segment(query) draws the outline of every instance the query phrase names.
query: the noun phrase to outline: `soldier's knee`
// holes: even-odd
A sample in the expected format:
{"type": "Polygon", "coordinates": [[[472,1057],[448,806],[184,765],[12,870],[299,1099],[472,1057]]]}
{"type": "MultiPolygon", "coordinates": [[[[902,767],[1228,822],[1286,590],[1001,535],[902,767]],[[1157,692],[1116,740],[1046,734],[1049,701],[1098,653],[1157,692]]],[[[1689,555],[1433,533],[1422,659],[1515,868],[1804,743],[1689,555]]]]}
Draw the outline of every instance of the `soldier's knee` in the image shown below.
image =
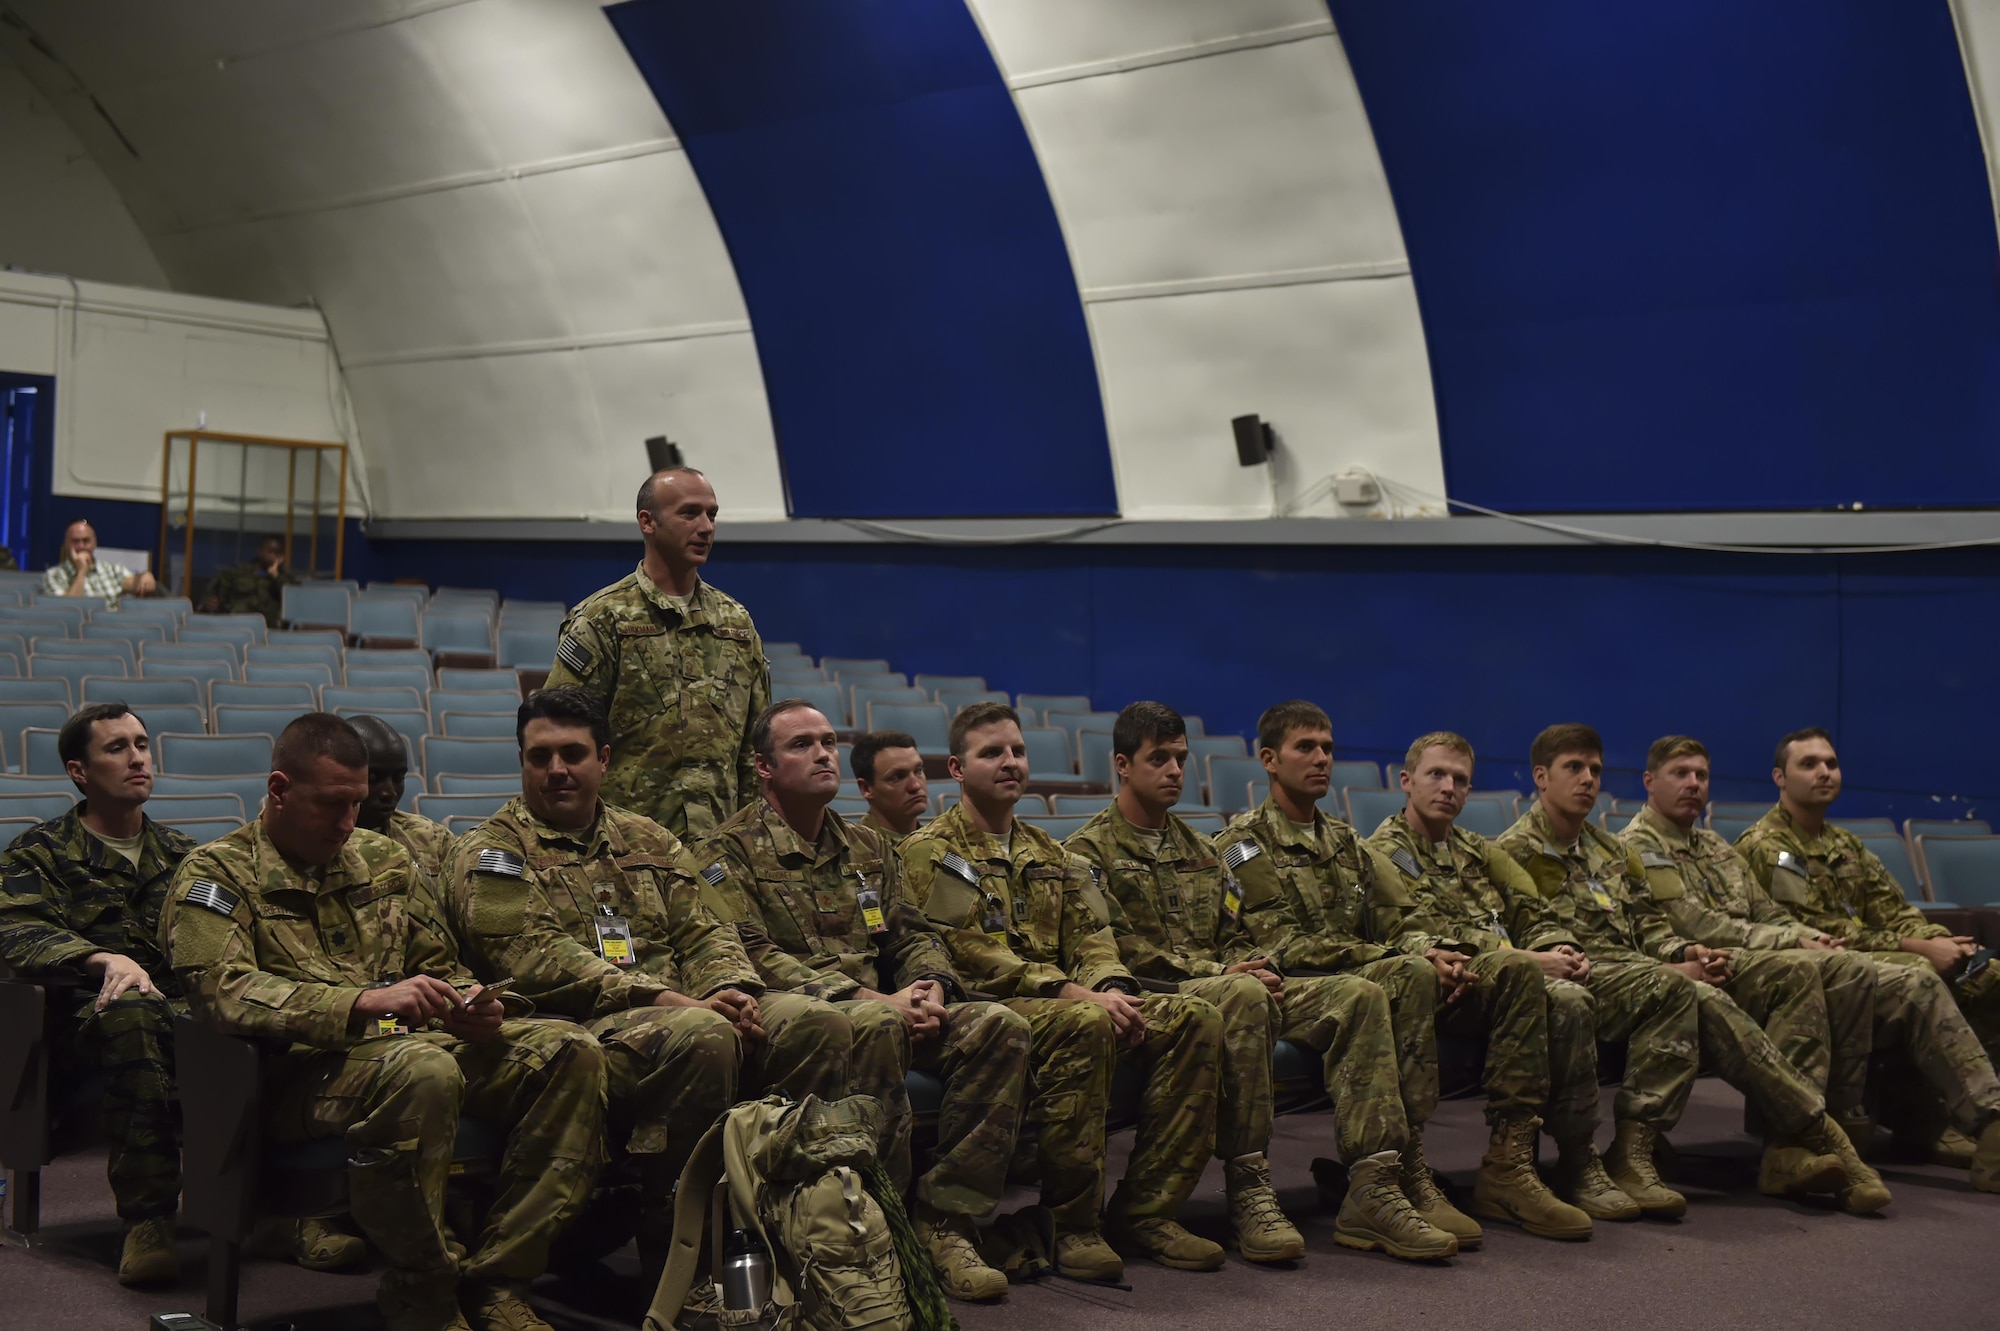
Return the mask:
{"type": "Polygon", "coordinates": [[[424,1041],[404,1040],[379,1066],[378,1087],[384,1097],[398,1097],[414,1106],[454,1113],[463,1096],[464,1076],[451,1052],[424,1041]]]}
{"type": "Polygon", "coordinates": [[[1266,1015],[1275,1007],[1275,1002],[1267,985],[1253,974],[1241,973],[1221,977],[1222,983],[1211,987],[1204,999],[1221,1011],[1232,1015],[1251,1013],[1266,1015]]]}
{"type": "Polygon", "coordinates": [[[1024,1017],[998,1003],[975,1002],[956,1005],[948,1012],[953,1034],[970,1050],[1026,1052],[1031,1043],[1032,1031],[1030,1024],[1024,1017]]]}
{"type": "Polygon", "coordinates": [[[1093,1056],[1110,1057],[1116,1046],[1116,1027],[1109,1013],[1095,1002],[1075,1000],[1062,1004],[1053,1020],[1046,1023],[1050,1042],[1076,1046],[1093,1056]]]}
{"type": "MultiPolygon", "coordinates": [[[[1170,1004],[1163,1005],[1166,1020],[1162,1023],[1171,1031],[1178,1031],[1183,1037],[1205,1041],[1212,1040],[1219,1046],[1222,1041],[1226,1023],[1223,1012],[1214,1003],[1189,995],[1181,995],[1173,998],[1170,1004]]],[[[1147,1012],[1148,1024],[1152,1024],[1155,1014],[1147,1012]]]]}
{"type": "Polygon", "coordinates": [[[905,1028],[902,1016],[896,1009],[880,1001],[864,1000],[849,1004],[843,1011],[851,1026],[857,1043],[869,1039],[893,1038],[905,1028]]]}
{"type": "MultiPolygon", "coordinates": [[[[1545,980],[1540,966],[1530,954],[1515,948],[1494,953],[1489,972],[1493,984],[1502,987],[1541,987],[1545,980]]],[[[1582,992],[1580,986],[1571,986],[1582,992]]]]}
{"type": "Polygon", "coordinates": [[[851,1051],[855,1042],[855,1026],[847,1015],[826,1003],[816,1001],[802,1008],[786,1022],[773,1041],[795,1048],[801,1046],[839,1051],[844,1054],[851,1051]]]}
{"type": "Polygon", "coordinates": [[[1693,1011],[1701,1001],[1703,989],[1713,992],[1713,987],[1701,984],[1682,972],[1665,966],[1655,967],[1651,981],[1651,996],[1656,1006],[1675,1011],[1693,1011]]]}

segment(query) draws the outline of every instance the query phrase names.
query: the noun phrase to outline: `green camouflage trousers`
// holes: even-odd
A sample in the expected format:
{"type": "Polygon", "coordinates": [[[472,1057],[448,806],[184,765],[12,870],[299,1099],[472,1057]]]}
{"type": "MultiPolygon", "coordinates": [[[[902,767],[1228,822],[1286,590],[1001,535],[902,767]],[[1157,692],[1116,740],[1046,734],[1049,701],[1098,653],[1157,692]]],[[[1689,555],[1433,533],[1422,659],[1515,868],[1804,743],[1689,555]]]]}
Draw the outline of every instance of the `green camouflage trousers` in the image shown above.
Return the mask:
{"type": "Polygon", "coordinates": [[[765,1041],[748,1051],[741,1093],[748,1098],[780,1093],[798,1101],[810,1094],[831,1102],[849,1095],[856,1032],[848,1016],[833,1004],[797,993],[768,993],[758,998],[765,1041]]]}
{"type": "Polygon", "coordinates": [[[1654,961],[1594,962],[1585,983],[1591,995],[1596,1040],[1628,1042],[1625,1078],[1614,1102],[1614,1117],[1669,1129],[1681,1118],[1696,1075],[1700,1051],[1700,1025],[1695,989],[1706,987],[1654,961]]]}
{"type": "MultiPolygon", "coordinates": [[[[1218,1095],[1215,1154],[1225,1160],[1250,1152],[1263,1153],[1269,1145],[1274,1115],[1273,1052],[1280,1023],[1280,1011],[1263,982],[1250,974],[1233,974],[1181,981],[1179,990],[1215,1006],[1223,1022],[1223,1051],[1218,1095]]],[[[1290,985],[1310,981],[1288,981],[1290,985]]]]}
{"type": "Polygon", "coordinates": [[[1829,1108],[1837,1113],[1861,1110],[1865,1097],[1868,1063],[1873,1044],[1874,967],[1857,953],[1796,949],[1779,951],[1734,951],[1731,980],[1723,988],[1735,1004],[1756,1021],[1791,1066],[1821,1090],[1829,1108]]]}
{"type": "Polygon", "coordinates": [[[1442,1032],[1486,1040],[1482,1083],[1487,1095],[1486,1117],[1490,1126],[1545,1115],[1550,1093],[1549,993],[1539,966],[1527,952],[1507,948],[1475,955],[1466,966],[1474,981],[1439,1012],[1438,1025],[1442,1032]]]}
{"type": "Polygon", "coordinates": [[[1759,1025],[1720,989],[1710,984],[1695,983],[1701,1058],[1761,1112],[1777,1138],[1792,1138],[1819,1119],[1825,1111],[1825,1100],[1817,1086],[1794,1068],[1759,1025]]]}
{"type": "Polygon", "coordinates": [[[1003,1005],[1026,1019],[1031,1030],[1029,1121],[1036,1126],[1044,1205],[1053,1215],[1057,1234],[1096,1232],[1103,1207],[1106,1121],[1114,1062],[1128,1059],[1145,1074],[1135,1146],[1114,1205],[1131,1218],[1173,1215],[1196,1186],[1214,1148],[1222,1050],[1222,1016],[1210,1003],[1185,995],[1147,995],[1143,1001],[1146,1036],[1137,1049],[1119,1053],[1111,1017],[1100,1007],[1084,1000],[1011,999],[1003,1005]]]}
{"type": "Polygon", "coordinates": [[[348,1150],[350,1212],[365,1234],[393,1265],[387,1284],[402,1275],[449,1276],[461,1271],[442,1229],[444,1195],[460,1113],[507,1129],[507,1140],[485,1228],[461,1272],[467,1279],[530,1280],[542,1273],[551,1240],[583,1209],[603,1157],[606,1094],[604,1062],[598,1043],[580,1027],[564,1022],[528,1019],[504,1021],[498,1039],[474,1043],[430,1032],[369,1038],[346,1050],[292,1053],[283,1058],[274,1076],[269,1132],[277,1143],[341,1136],[348,1150]]]}
{"type": "Polygon", "coordinates": [[[709,1009],[688,1007],[642,1007],[616,1013],[589,1023],[586,1028],[601,1044],[607,1094],[607,1135],[614,1149],[622,1148],[639,1166],[642,1193],[649,1220],[670,1223],[670,1194],[701,1135],[735,1101],[740,1059],[739,1037],[727,1018],[709,1009]]]}
{"type": "Polygon", "coordinates": [[[851,1094],[874,1095],[886,1111],[882,1161],[899,1189],[907,1190],[911,1181],[911,1109],[904,1077],[912,1065],[939,1077],[944,1082],[935,1162],[915,1185],[919,1198],[941,1212],[983,1216],[999,1204],[1018,1132],[1025,1095],[1031,1034],[1028,1020],[995,1002],[950,1003],[943,1035],[912,1046],[902,1016],[889,1004],[865,1000],[834,1004],[847,1015],[855,1030],[851,1094]]]}
{"type": "Polygon", "coordinates": [[[1545,1132],[1558,1144],[1589,1141],[1595,1137],[1601,1118],[1598,1078],[1596,1009],[1590,990],[1584,985],[1569,980],[1543,979],[1548,1006],[1549,1097],[1543,1115],[1545,1132]]]}
{"type": "Polygon", "coordinates": [[[1974,1139],[2000,1114],[2000,1084],[1991,1059],[1955,1000],[1953,990],[1928,963],[1920,965],[1882,964],[1874,966],[1874,1043],[1880,1048],[1901,1050],[1919,1071],[1931,1096],[1939,1102],[1945,1122],[1974,1139]]]}
{"type": "Polygon", "coordinates": [[[99,1073],[105,1082],[101,1124],[109,1145],[108,1179],[120,1218],[128,1223],[175,1214],[181,1183],[181,1116],[173,1079],[173,1016],[187,1013],[187,1003],[129,990],[100,1012],[95,1011],[96,990],[78,991],[71,1011],[63,1017],[55,1061],[56,1077],[67,1080],[99,1073]]]}
{"type": "MultiPolygon", "coordinates": [[[[1340,1158],[1349,1163],[1384,1150],[1403,1150],[1410,1137],[1410,1121],[1406,1114],[1397,1036],[1388,997],[1381,986],[1357,973],[1287,980],[1281,1037],[1322,1053],[1325,1087],[1335,1114],[1340,1158]]],[[[1433,1036],[1429,1058],[1432,1103],[1436,1095],[1436,1056],[1433,1036]]],[[[1429,961],[1416,957],[1429,970],[1429,961]]]]}

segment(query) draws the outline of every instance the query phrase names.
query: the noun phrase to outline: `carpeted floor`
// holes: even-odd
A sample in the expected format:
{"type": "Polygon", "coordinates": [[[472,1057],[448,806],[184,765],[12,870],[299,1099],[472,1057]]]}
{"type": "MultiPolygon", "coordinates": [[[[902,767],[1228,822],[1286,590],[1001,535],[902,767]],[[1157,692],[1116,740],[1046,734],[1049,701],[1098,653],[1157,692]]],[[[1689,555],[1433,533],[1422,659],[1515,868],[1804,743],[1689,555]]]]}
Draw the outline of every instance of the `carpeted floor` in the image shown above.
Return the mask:
{"type": "MultiPolygon", "coordinates": [[[[1711,1077],[1698,1083],[1692,1108],[1673,1137],[1692,1206],[1686,1222],[1601,1225],[1590,1243],[1562,1246],[1496,1226],[1483,1250],[1432,1267],[1339,1249],[1332,1241],[1331,1215],[1318,1213],[1308,1162],[1332,1151],[1331,1124],[1325,1114],[1281,1118],[1272,1154],[1283,1203],[1307,1234],[1309,1255],[1292,1269],[1259,1269],[1234,1260],[1217,1273],[1190,1274],[1135,1263],[1129,1292],[1056,1281],[1016,1290],[992,1308],[954,1305],[967,1331],[1088,1327],[1095,1331],[1163,1331],[1228,1327],[1453,1328],[1691,1328],[2000,1327],[2000,1197],[1973,1193],[1964,1173],[1928,1166],[1884,1165],[1896,1201],[1882,1217],[1862,1219],[1758,1197],[1753,1191],[1756,1145],[1741,1134],[1741,1097],[1711,1077]]],[[[45,1245],[32,1252],[0,1247],[0,1312],[11,1325],[54,1331],[143,1328],[154,1310],[200,1311],[204,1242],[197,1234],[183,1241],[183,1287],[160,1295],[124,1291],[113,1282],[119,1232],[103,1182],[101,1154],[65,1158],[45,1175],[45,1245]]],[[[242,1310],[259,1331],[289,1323],[301,1331],[377,1328],[371,1275],[314,1275],[283,1264],[256,1262],[246,1268],[242,1310]]],[[[609,1260],[595,1279],[547,1278],[536,1289],[546,1315],[561,1331],[636,1326],[645,1299],[630,1250],[609,1260]]],[[[1444,1104],[1430,1133],[1433,1162],[1468,1189],[1486,1138],[1476,1099],[1444,1104]]],[[[1223,1237],[1220,1168],[1213,1166],[1188,1211],[1188,1224],[1211,1237],[1223,1237]]],[[[1130,1135],[1112,1142],[1118,1169],[1130,1135]]]]}

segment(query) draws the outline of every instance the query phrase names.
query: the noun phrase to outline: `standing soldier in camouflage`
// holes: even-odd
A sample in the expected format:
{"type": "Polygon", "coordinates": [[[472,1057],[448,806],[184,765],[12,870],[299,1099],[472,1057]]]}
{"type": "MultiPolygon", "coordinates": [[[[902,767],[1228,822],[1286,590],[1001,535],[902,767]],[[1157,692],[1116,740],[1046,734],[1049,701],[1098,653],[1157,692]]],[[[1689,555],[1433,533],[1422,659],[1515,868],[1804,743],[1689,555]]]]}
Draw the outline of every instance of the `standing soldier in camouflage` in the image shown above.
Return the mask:
{"type": "Polygon", "coordinates": [[[1412,1125],[1436,1106],[1437,1074],[1433,1027],[1439,992],[1429,960],[1398,954],[1375,970],[1405,1002],[1409,1031],[1400,1030],[1383,986],[1359,974],[1286,977],[1286,967],[1329,969],[1354,959],[1307,947],[1274,876],[1258,873],[1263,851],[1254,838],[1236,837],[1227,864],[1252,876],[1243,882],[1231,876],[1215,843],[1170,813],[1181,794],[1189,749],[1183,718],[1163,704],[1143,700],[1124,707],[1113,726],[1113,756],[1119,787],[1116,800],[1067,840],[1067,849],[1088,864],[1108,893],[1113,929],[1124,963],[1144,981],[1165,982],[1215,1005],[1226,1025],[1216,1153],[1225,1163],[1226,1196],[1239,1250],[1249,1261],[1291,1261],[1304,1253],[1303,1238],[1278,1207],[1266,1154],[1273,1127],[1273,1047],[1281,1035],[1319,1051],[1351,1182],[1334,1223],[1336,1243],[1410,1259],[1446,1258],[1458,1251],[1458,1232],[1476,1244],[1480,1230],[1436,1192],[1431,1216],[1422,1215],[1406,1190],[1404,1160],[1418,1150],[1412,1125]],[[1253,936],[1243,921],[1254,912],[1269,922],[1253,936]]]}
{"type": "Polygon", "coordinates": [[[281,537],[272,534],[259,542],[255,558],[247,563],[225,567],[211,577],[202,607],[204,613],[255,613],[261,615],[272,629],[278,627],[281,618],[283,588],[302,584],[285,563],[286,545],[281,537]]]}
{"type": "Polygon", "coordinates": [[[378,717],[364,714],[347,718],[366,745],[369,765],[369,793],[357,815],[357,826],[384,836],[403,846],[419,869],[440,884],[454,843],[451,834],[440,824],[400,808],[408,772],[408,749],[403,736],[378,717]]]}
{"type": "Polygon", "coordinates": [[[1030,775],[1017,714],[1003,704],[978,703],[961,710],[949,729],[951,775],[962,783],[963,800],[898,847],[910,896],[938,928],[964,983],[996,996],[1027,1020],[1031,1031],[1029,1119],[1037,1126],[1042,1204],[1053,1214],[1057,1267],[1065,1276],[1115,1281],[1124,1262],[1099,1233],[1102,1222],[1125,1249],[1179,1269],[1214,1270],[1225,1258],[1220,1246],[1187,1232],[1173,1219],[1198,1182],[1214,1146],[1222,1021],[1212,1004],[1180,994],[1147,994],[1120,961],[1107,905],[1089,870],[1042,830],[1013,818],[1030,775]],[[1104,1208],[1106,1119],[1114,1064],[1122,1054],[1142,1069],[1144,1082],[1136,1141],[1124,1180],[1104,1208]]]}
{"type": "Polygon", "coordinates": [[[913,1065],[944,1080],[935,1163],[916,1183],[915,1227],[947,1292],[963,1300],[995,1299],[1007,1293],[1007,1277],[980,1259],[974,1221],[998,1206],[1025,1099],[1030,1030],[1027,1020],[995,1002],[968,1002],[944,943],[903,891],[901,868],[887,837],[829,810],[840,784],[836,732],[823,714],[795,698],[768,707],[752,727],[763,798],[733,816],[695,849],[717,915],[734,923],[768,991],[801,993],[833,1003],[855,1026],[852,1093],[875,1095],[885,1110],[884,1164],[899,1187],[908,1188],[911,1174],[911,1110],[904,1079],[913,1065]]]}
{"type": "Polygon", "coordinates": [[[884,834],[892,847],[916,829],[930,802],[923,761],[913,737],[900,731],[873,731],[861,735],[853,746],[849,759],[859,790],[870,806],[861,823],[884,834]]]}
{"type": "Polygon", "coordinates": [[[756,629],[743,605],[701,580],[715,534],[716,496],[701,472],[683,466],[649,476],[638,494],[638,522],[647,550],[635,573],[582,601],[561,627],[549,686],[581,686],[596,697],[610,714],[615,756],[604,780],[608,802],[643,815],[684,839],[705,835],[755,794],[755,773],[749,735],[751,722],[770,702],[769,670],[756,629]]]}
{"type": "MultiPolygon", "coordinates": [[[[1889,1192],[1829,1116],[1817,1088],[1788,1064],[1759,1027],[1718,987],[1731,980],[1731,955],[1679,937],[1648,891],[1637,853],[1588,820],[1597,799],[1603,766],[1602,740],[1588,725],[1552,725],[1536,737],[1530,755],[1538,799],[1497,844],[1531,876],[1558,926],[1580,942],[1591,963],[1583,981],[1596,999],[1599,1038],[1628,1040],[1628,1069],[1616,1110],[1616,1137],[1607,1165],[1614,1182],[1649,1215],[1684,1215],[1686,1200],[1661,1182],[1654,1160],[1655,1138],[1678,1122],[1702,1056],[1757,1107],[1772,1130],[1760,1170],[1759,1189],[1771,1196],[1831,1190],[1849,1212],[1869,1213],[1889,1204],[1889,1192]]],[[[1815,984],[1801,1002],[1816,1003],[1823,1033],[1825,1007],[1815,984]]],[[[1533,935],[1522,942],[1532,948],[1546,941],[1533,935]]]]}
{"type": "Polygon", "coordinates": [[[160,933],[197,1018],[224,1032],[290,1048],[267,1064],[267,1138],[279,1142],[341,1137],[347,1150],[350,1213],[390,1263],[377,1298],[392,1331],[548,1331],[524,1299],[528,1286],[543,1271],[552,1239],[580,1212],[602,1160],[605,1067],[594,1039],[564,1023],[515,1020],[531,1006],[516,995],[487,999],[459,963],[432,887],[396,843],[355,827],[355,813],[368,791],[365,745],[345,720],[312,712],[287,725],[274,747],[268,793],[258,821],[189,855],[174,878],[160,933]],[[444,1193],[460,1111],[506,1130],[494,1201],[469,1254],[447,1238],[443,1218],[444,1193]]]}
{"type": "Polygon", "coordinates": [[[1930,921],[1908,901],[1881,861],[1851,832],[1827,823],[1826,810],[1842,790],[1839,757],[1826,730],[1810,727],[1785,736],[1777,745],[1773,772],[1779,803],[1741,837],[1736,846],[1759,885],[1794,919],[1877,963],[1876,991],[1906,1005],[1901,1021],[1933,1025],[1918,1063],[1933,1087],[1943,1095],[1952,1131],[1976,1139],[1976,1145],[1941,1143],[1948,1157],[1970,1165],[1975,1188],[2000,1193],[2000,1127],[1987,1110],[1987,1096],[1964,1088],[1992,1085],[1992,1062],[2000,1053],[2000,982],[1991,966],[1974,976],[1964,974],[1975,943],[1930,921]],[[1945,1041],[1946,1024],[1935,1014],[1940,989],[1947,990],[1989,1058],[1983,1078],[1959,1040],[1945,1041]]]}
{"type": "MultiPolygon", "coordinates": [[[[1573,937],[1556,925],[1529,878],[1489,841],[1455,825],[1470,790],[1475,757],[1471,744],[1453,732],[1432,732],[1411,743],[1401,776],[1406,808],[1379,825],[1370,841],[1404,879],[1407,905],[1395,908],[1395,935],[1404,946],[1464,955],[1473,982],[1440,1014],[1441,1029],[1485,1040],[1484,1082],[1491,1139],[1475,1185],[1473,1208],[1482,1217],[1518,1224],[1533,1235],[1558,1239],[1588,1238],[1595,1220],[1638,1220],[1640,1207],[1610,1180],[1593,1143],[1599,1120],[1595,1033],[1589,993],[1576,979],[1588,966],[1573,937]],[[1544,1128],[1559,1147],[1554,1194],[1545,1186],[1534,1168],[1537,1134],[1544,1128]],[[1529,952],[1512,941],[1541,934],[1542,950],[1529,952]]],[[[1301,757],[1295,735],[1278,751],[1272,790],[1291,784],[1301,757]]],[[[1305,795],[1327,783],[1309,778],[1324,765],[1315,758],[1306,767],[1305,795]]]]}
{"type": "MultiPolygon", "coordinates": [[[[758,1003],[762,988],[733,931],[709,914],[682,846],[653,821],[601,801],[600,790],[611,754],[605,713],[592,694],[572,687],[536,690],[518,710],[523,793],[455,844],[447,878],[448,906],[472,971],[482,979],[512,978],[519,993],[545,1011],[579,1023],[602,1043],[612,1143],[622,1154],[620,1169],[637,1175],[642,1197],[639,1242],[643,1270],[663,1267],[673,1224],[671,1191],[703,1129],[735,1101],[742,1040],[759,1040],[769,1016],[758,1003]]],[[[844,1072],[845,1046],[835,1056],[844,1072]]]]}

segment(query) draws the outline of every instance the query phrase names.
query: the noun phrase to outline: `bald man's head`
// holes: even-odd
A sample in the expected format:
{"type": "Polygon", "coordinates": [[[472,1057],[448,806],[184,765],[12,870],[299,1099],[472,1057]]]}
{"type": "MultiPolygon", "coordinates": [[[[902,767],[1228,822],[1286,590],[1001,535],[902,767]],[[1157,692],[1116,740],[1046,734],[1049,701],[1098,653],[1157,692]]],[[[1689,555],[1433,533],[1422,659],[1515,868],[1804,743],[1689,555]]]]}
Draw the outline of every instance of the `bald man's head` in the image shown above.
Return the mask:
{"type": "Polygon", "coordinates": [[[408,770],[408,750],[402,735],[379,717],[364,714],[347,718],[364,743],[367,753],[369,793],[357,813],[357,825],[372,831],[385,831],[403,796],[408,770]]]}
{"type": "Polygon", "coordinates": [[[685,467],[662,470],[649,477],[639,492],[638,523],[650,557],[659,561],[670,575],[690,577],[707,562],[712,546],[718,509],[715,491],[700,471],[685,467]]]}

